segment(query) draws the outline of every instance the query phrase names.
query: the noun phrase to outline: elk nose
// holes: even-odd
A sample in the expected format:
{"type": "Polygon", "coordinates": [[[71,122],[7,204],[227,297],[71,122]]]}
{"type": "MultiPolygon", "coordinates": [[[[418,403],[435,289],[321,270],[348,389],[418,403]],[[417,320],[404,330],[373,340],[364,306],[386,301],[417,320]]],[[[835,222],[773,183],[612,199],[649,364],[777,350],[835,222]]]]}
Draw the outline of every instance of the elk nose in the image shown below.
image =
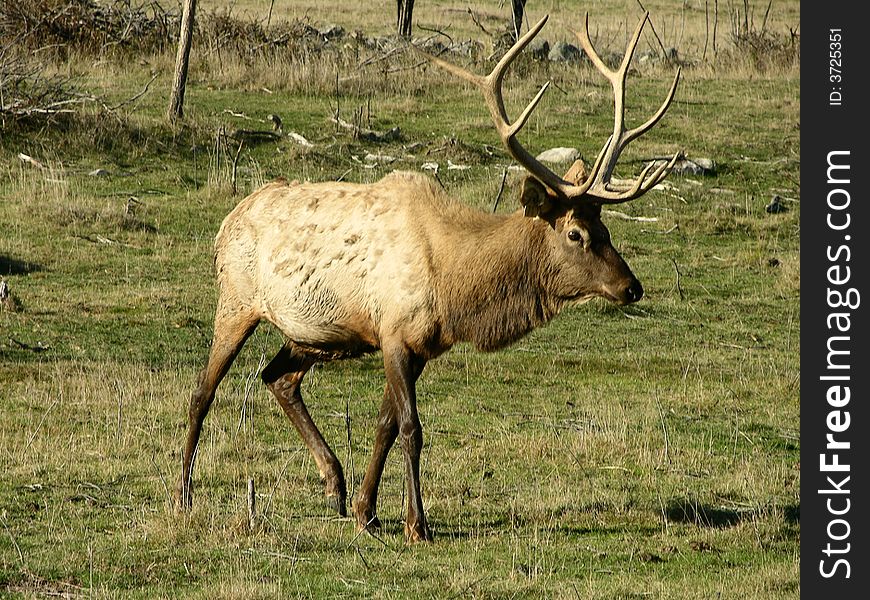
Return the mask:
{"type": "Polygon", "coordinates": [[[632,303],[636,302],[642,298],[643,294],[643,289],[642,285],[639,280],[633,279],[629,284],[625,291],[625,297],[626,303],[632,303]]]}

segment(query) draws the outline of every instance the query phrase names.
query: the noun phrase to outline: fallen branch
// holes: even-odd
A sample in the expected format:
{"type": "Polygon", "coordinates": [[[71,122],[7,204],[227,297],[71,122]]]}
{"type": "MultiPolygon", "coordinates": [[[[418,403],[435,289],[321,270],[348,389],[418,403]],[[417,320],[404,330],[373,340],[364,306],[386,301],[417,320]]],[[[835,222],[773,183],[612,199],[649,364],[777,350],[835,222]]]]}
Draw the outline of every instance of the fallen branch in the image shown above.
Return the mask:
{"type": "Polygon", "coordinates": [[[504,169],[502,178],[499,190],[494,201],[492,211],[494,214],[497,210],[502,195],[505,188],[508,170],[504,169]]]}
{"type": "Polygon", "coordinates": [[[146,94],[149,90],[150,85],[155,81],[158,76],[155,74],[142,90],[133,96],[109,108],[109,110],[114,111],[122,107],[134,102],[146,94]]]}
{"type": "Polygon", "coordinates": [[[40,342],[37,343],[37,345],[30,345],[10,337],[9,341],[19,348],[21,349],[30,351],[38,353],[44,352],[50,350],[50,347],[44,345],[40,342]]]}
{"type": "Polygon", "coordinates": [[[655,217],[632,216],[622,212],[611,210],[602,210],[602,213],[611,216],[619,218],[623,220],[639,222],[658,222],[659,218],[655,217]]]}
{"type": "Polygon", "coordinates": [[[366,129],[352,123],[346,121],[337,116],[334,116],[329,120],[342,128],[351,131],[354,138],[377,143],[384,143],[398,140],[401,136],[400,127],[395,127],[383,134],[372,130],[366,129]]]}
{"type": "Polygon", "coordinates": [[[21,161],[34,167],[40,169],[45,169],[45,166],[39,161],[35,159],[28,155],[19,152],[18,157],[21,161]]]}
{"type": "Polygon", "coordinates": [[[468,7],[467,12],[476,26],[486,35],[491,37],[494,35],[484,27],[470,7],[468,7]]]}

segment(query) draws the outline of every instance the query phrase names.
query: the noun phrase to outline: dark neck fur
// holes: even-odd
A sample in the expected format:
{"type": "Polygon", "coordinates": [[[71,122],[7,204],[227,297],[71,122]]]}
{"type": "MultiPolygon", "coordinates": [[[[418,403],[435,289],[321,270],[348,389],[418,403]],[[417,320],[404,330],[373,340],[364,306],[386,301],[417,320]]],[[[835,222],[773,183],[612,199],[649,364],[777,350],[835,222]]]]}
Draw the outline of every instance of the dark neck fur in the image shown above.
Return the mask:
{"type": "Polygon", "coordinates": [[[451,342],[466,341],[486,352],[507,346],[554,317],[563,305],[548,293],[545,282],[553,275],[548,269],[552,249],[548,240],[546,223],[516,213],[506,217],[482,215],[480,219],[452,235],[455,239],[454,251],[439,271],[443,330],[451,342]]]}

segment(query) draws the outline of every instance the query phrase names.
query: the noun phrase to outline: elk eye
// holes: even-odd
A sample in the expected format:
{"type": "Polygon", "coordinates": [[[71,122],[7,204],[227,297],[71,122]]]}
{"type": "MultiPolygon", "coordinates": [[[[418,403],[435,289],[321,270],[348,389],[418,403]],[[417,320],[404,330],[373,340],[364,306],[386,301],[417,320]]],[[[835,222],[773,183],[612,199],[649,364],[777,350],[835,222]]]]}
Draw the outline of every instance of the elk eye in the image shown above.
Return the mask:
{"type": "Polygon", "coordinates": [[[583,242],[583,237],[579,230],[569,230],[567,234],[569,240],[573,242],[583,242]]]}

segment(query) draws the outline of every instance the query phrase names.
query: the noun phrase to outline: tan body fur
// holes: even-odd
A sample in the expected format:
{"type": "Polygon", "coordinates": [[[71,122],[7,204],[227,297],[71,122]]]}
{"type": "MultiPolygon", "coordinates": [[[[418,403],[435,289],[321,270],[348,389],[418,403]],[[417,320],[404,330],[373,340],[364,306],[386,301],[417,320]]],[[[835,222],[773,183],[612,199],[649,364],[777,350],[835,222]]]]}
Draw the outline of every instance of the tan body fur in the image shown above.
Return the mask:
{"type": "Polygon", "coordinates": [[[226,218],[216,239],[216,264],[221,294],[236,298],[234,310],[245,303],[300,346],[348,356],[377,349],[383,337],[399,335],[415,353],[430,360],[460,341],[468,341],[484,351],[503,347],[554,316],[563,302],[548,295],[543,284],[548,275],[542,255],[551,250],[545,243],[547,224],[541,220],[524,218],[521,213],[507,216],[485,214],[452,200],[430,178],[414,173],[395,173],[372,185],[342,183],[320,184],[272,183],[249,195],[226,218]]]}

